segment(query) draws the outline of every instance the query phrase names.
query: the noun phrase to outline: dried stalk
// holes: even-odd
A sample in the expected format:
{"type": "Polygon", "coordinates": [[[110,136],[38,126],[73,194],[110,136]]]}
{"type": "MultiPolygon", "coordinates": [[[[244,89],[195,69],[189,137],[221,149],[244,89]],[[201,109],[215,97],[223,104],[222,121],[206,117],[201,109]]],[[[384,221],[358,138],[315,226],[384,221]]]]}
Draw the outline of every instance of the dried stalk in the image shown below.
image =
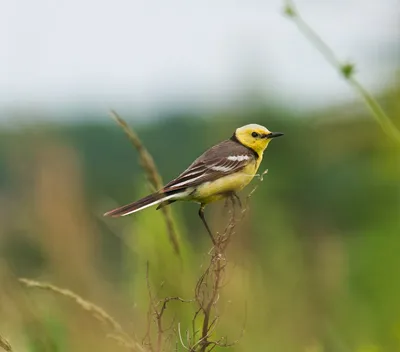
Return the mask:
{"type": "Polygon", "coordinates": [[[172,301],[178,301],[184,303],[189,303],[195,300],[186,300],[182,298],[177,296],[171,297],[167,297],[163,299],[157,301],[152,292],[150,283],[149,274],[149,263],[147,263],[146,270],[146,279],[147,287],[149,298],[149,306],[147,318],[147,329],[146,334],[144,339],[149,347],[151,352],[161,352],[163,349],[163,344],[168,338],[164,336],[165,331],[172,330],[173,320],[168,328],[164,328],[163,323],[163,316],[166,310],[168,303],[172,301]],[[152,321],[156,327],[157,340],[155,348],[153,345],[151,339],[151,327],[152,321]]]}
{"type": "Polygon", "coordinates": [[[132,351],[147,352],[138,342],[132,340],[128,333],[126,333],[118,322],[102,308],[84,299],[75,293],[67,289],[63,289],[48,283],[44,283],[28,279],[22,278],[18,280],[29,288],[34,288],[48,291],[65,297],[73,301],[84,310],[86,311],[102,323],[114,330],[112,334],[107,335],[107,337],[113,338],[132,351]]]}
{"type": "MultiPolygon", "coordinates": [[[[111,111],[110,114],[117,123],[124,131],[130,141],[139,153],[140,163],[146,174],[149,183],[154,191],[161,189],[163,186],[163,182],[160,174],[151,155],[145,147],[136,133],[115,111],[111,111]]],[[[180,253],[178,238],[173,222],[169,207],[162,207],[161,209],[167,228],[170,240],[174,249],[175,253],[179,255],[180,253]]]]}
{"type": "MultiPolygon", "coordinates": [[[[195,298],[198,305],[198,309],[195,314],[192,321],[192,336],[187,338],[187,346],[182,344],[189,352],[203,352],[210,351],[216,347],[230,347],[238,343],[244,333],[244,326],[241,335],[238,339],[228,344],[227,337],[222,337],[217,340],[212,340],[211,337],[218,325],[220,319],[217,309],[217,303],[224,283],[224,279],[228,262],[226,258],[226,251],[235,233],[237,222],[243,220],[249,208],[249,200],[259,186],[259,182],[253,188],[246,198],[245,206],[241,211],[239,219],[236,221],[235,207],[235,203],[232,199],[232,207],[231,216],[228,224],[223,233],[219,234],[216,239],[216,243],[212,249],[210,262],[208,266],[197,282],[195,290],[195,298]],[[203,318],[200,331],[196,331],[196,322],[202,316],[203,318]],[[195,337],[199,334],[198,338],[195,337]]],[[[269,170],[265,170],[262,174],[257,175],[262,183],[263,177],[269,170]]],[[[181,334],[180,335],[181,344],[183,342],[181,334]]]]}

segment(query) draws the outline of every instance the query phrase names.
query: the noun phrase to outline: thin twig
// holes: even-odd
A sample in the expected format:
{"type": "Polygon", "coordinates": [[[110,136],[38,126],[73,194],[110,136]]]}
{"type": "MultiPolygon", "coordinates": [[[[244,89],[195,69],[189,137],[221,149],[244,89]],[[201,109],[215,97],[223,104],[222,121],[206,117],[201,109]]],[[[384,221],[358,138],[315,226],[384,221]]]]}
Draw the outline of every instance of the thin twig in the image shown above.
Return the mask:
{"type": "MultiPolygon", "coordinates": [[[[145,147],[136,133],[127,123],[126,121],[119,116],[113,109],[110,113],[112,117],[123,130],[132,144],[139,153],[140,163],[146,174],[149,183],[154,191],[161,189],[163,186],[163,182],[160,174],[151,155],[145,147]]],[[[173,222],[169,207],[162,207],[161,210],[167,227],[169,238],[172,244],[175,253],[179,255],[180,253],[178,238],[173,222]]]]}
{"type": "Polygon", "coordinates": [[[232,210],[230,220],[223,233],[218,234],[215,245],[211,251],[211,257],[209,265],[199,279],[196,285],[195,295],[199,308],[192,321],[193,339],[195,342],[195,322],[201,310],[203,318],[201,326],[199,339],[191,346],[190,351],[196,351],[205,352],[210,345],[213,345],[214,341],[208,340],[214,332],[217,326],[220,317],[214,312],[223,284],[223,278],[227,264],[225,252],[235,231],[236,222],[235,215],[235,202],[232,201],[232,210]]]}
{"type": "MultiPolygon", "coordinates": [[[[191,347],[190,351],[197,351],[197,347],[200,347],[199,351],[204,352],[210,347],[209,351],[217,346],[222,347],[229,347],[237,343],[241,338],[244,332],[243,326],[242,333],[238,339],[231,343],[223,342],[224,338],[214,341],[208,340],[217,326],[219,318],[217,314],[211,321],[212,308],[215,307],[220,295],[220,291],[223,286],[223,277],[227,263],[225,253],[233,235],[234,235],[237,222],[235,215],[235,203],[232,201],[232,208],[231,217],[229,222],[223,233],[217,236],[216,243],[212,251],[212,256],[208,267],[198,281],[196,287],[196,299],[199,306],[199,310],[203,312],[203,319],[200,336],[196,343],[191,347]],[[206,297],[207,287],[207,280],[212,280],[212,285],[210,297],[206,297]]],[[[246,198],[245,206],[242,210],[239,221],[243,220],[249,208],[249,203],[250,199],[262,181],[264,176],[269,171],[267,170],[258,175],[259,181],[250,192],[246,198]]],[[[197,318],[198,312],[196,314],[193,320],[197,318]]],[[[195,324],[193,321],[193,332],[195,324]]]]}
{"type": "Polygon", "coordinates": [[[113,329],[114,333],[107,335],[123,343],[123,345],[133,351],[145,352],[145,349],[138,343],[131,338],[128,333],[126,333],[120,324],[102,308],[84,299],[75,293],[67,289],[60,288],[54,285],[48,283],[44,283],[28,279],[22,278],[18,280],[29,288],[34,288],[49,291],[65,297],[73,301],[84,310],[88,312],[99,321],[113,329]]]}
{"type": "Polygon", "coordinates": [[[155,309],[154,304],[154,300],[152,294],[149,277],[149,263],[147,260],[146,265],[146,281],[147,289],[149,297],[149,306],[147,314],[147,326],[146,333],[144,337],[143,342],[147,341],[146,342],[149,347],[150,351],[153,352],[154,350],[151,337],[151,317],[155,309]]]}
{"type": "MultiPolygon", "coordinates": [[[[197,282],[195,288],[195,300],[198,307],[192,319],[191,328],[191,333],[186,329],[186,343],[183,339],[180,321],[175,331],[178,336],[180,343],[184,349],[193,352],[204,352],[209,351],[217,347],[229,347],[234,345],[239,342],[244,333],[246,322],[246,318],[240,337],[228,344],[226,336],[212,341],[211,337],[217,329],[220,318],[217,307],[217,303],[221,294],[221,290],[225,285],[225,280],[226,268],[228,263],[226,259],[226,251],[232,238],[235,233],[237,222],[243,220],[249,207],[249,202],[250,198],[254,193],[268,170],[258,175],[259,181],[250,192],[246,198],[245,207],[236,221],[235,212],[235,201],[231,203],[233,208],[230,212],[230,219],[224,231],[216,236],[215,244],[208,254],[212,257],[197,282]],[[200,318],[200,329],[196,329],[196,324],[200,318]]],[[[193,302],[193,300],[185,300],[179,297],[169,297],[156,301],[151,288],[149,276],[149,263],[147,263],[146,272],[146,280],[150,303],[148,313],[147,332],[144,340],[153,352],[161,352],[163,344],[167,339],[162,335],[166,331],[163,327],[163,316],[168,303],[173,300],[181,302],[193,302]],[[151,341],[151,320],[156,327],[157,340],[154,346],[151,341]]]]}
{"type": "Polygon", "coordinates": [[[284,13],[295,23],[299,30],[323,56],[344,78],[354,89],[361,97],[375,119],[380,125],[383,131],[390,137],[397,142],[400,143],[400,131],[385,112],[381,106],[368,90],[354,77],[355,70],[355,66],[353,63],[345,62],[341,62],[336,56],[334,52],[310,26],[302,17],[295,5],[293,0],[284,0],[284,13]]]}
{"type": "Polygon", "coordinates": [[[179,322],[178,325],[178,334],[181,344],[184,348],[184,349],[189,350],[189,348],[184,344],[181,333],[180,324],[179,322]]]}
{"type": "Polygon", "coordinates": [[[147,329],[146,334],[144,339],[147,343],[151,351],[160,352],[163,350],[163,345],[169,338],[164,337],[164,333],[168,330],[172,329],[174,319],[168,328],[163,328],[163,317],[165,312],[167,308],[168,303],[172,301],[176,301],[184,303],[189,303],[195,300],[187,300],[182,298],[178,296],[167,297],[157,301],[152,292],[150,283],[149,272],[149,264],[147,261],[146,266],[146,279],[147,287],[149,298],[149,307],[147,317],[147,329]],[[154,322],[156,326],[157,336],[156,347],[153,346],[151,339],[151,317],[154,316],[154,322]]]}

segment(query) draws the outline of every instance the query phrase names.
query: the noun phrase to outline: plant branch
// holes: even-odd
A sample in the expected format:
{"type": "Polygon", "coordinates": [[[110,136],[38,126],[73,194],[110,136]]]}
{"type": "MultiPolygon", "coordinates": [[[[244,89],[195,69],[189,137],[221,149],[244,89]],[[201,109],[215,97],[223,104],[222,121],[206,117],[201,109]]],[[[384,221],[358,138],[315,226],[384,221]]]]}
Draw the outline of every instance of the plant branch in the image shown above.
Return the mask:
{"type": "Polygon", "coordinates": [[[144,339],[151,350],[149,351],[160,352],[163,350],[163,343],[168,339],[163,336],[164,332],[171,329],[174,321],[174,319],[168,328],[163,328],[163,316],[167,308],[168,303],[172,301],[178,301],[184,303],[189,303],[195,300],[186,300],[178,296],[168,297],[157,301],[152,292],[150,283],[149,272],[149,264],[147,261],[146,268],[146,281],[149,298],[149,307],[147,317],[147,329],[146,334],[144,339]],[[153,320],[156,326],[157,339],[155,349],[151,340],[151,316],[155,316],[153,320]]]}
{"type": "Polygon", "coordinates": [[[108,326],[114,331],[114,334],[109,334],[108,336],[118,341],[132,351],[146,352],[145,350],[140,344],[133,340],[131,338],[128,333],[125,332],[120,324],[111,316],[100,307],[84,299],[75,293],[67,289],[60,288],[54,285],[48,283],[44,283],[23,278],[18,280],[28,288],[34,288],[49,291],[65,297],[73,301],[84,310],[88,312],[99,321],[108,326]]]}
{"type": "MultiPolygon", "coordinates": [[[[140,163],[146,174],[147,179],[153,191],[160,190],[163,186],[163,182],[160,174],[151,155],[145,147],[136,133],[127,123],[126,121],[119,116],[113,109],[110,113],[112,117],[123,130],[132,144],[139,153],[140,163]]],[[[163,214],[171,243],[176,254],[180,254],[178,238],[173,222],[169,207],[162,207],[161,210],[163,214]]]]}
{"type": "Polygon", "coordinates": [[[388,136],[398,143],[400,143],[400,131],[386,113],[381,106],[368,90],[354,77],[355,69],[355,65],[352,63],[339,61],[334,52],[310,26],[302,17],[296,7],[293,0],[284,0],[284,12],[296,25],[299,30],[322,55],[343,77],[354,89],[362,98],[364,102],[377,122],[388,136]]]}

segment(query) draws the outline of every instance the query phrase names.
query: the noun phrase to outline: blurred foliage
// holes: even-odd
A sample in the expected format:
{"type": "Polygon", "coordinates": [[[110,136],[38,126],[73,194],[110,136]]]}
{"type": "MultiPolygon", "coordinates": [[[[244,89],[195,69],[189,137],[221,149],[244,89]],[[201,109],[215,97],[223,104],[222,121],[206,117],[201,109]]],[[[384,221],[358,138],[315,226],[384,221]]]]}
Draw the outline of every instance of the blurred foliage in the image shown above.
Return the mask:
{"type": "MultiPolygon", "coordinates": [[[[229,280],[220,297],[221,325],[216,332],[235,340],[240,334],[245,320],[246,331],[240,343],[228,350],[235,351],[400,351],[400,282],[397,278],[400,265],[400,149],[360,107],[351,105],[333,108],[306,116],[291,116],[284,110],[253,106],[202,119],[191,114],[161,118],[155,123],[133,125],[151,154],[166,181],[176,176],[199,154],[217,141],[230,137],[237,126],[253,122],[266,125],[271,130],[285,132],[284,137],[270,144],[260,171],[270,169],[265,179],[251,199],[250,213],[240,225],[229,253],[229,280]]],[[[27,290],[17,282],[17,277],[24,276],[46,281],[71,289],[86,299],[102,306],[127,328],[139,342],[145,336],[149,300],[146,279],[146,263],[149,262],[149,280],[153,291],[158,297],[175,296],[190,299],[203,264],[208,260],[209,239],[197,216],[196,204],[173,204],[172,211],[180,237],[182,252],[181,258],[174,255],[161,214],[153,208],[123,219],[105,219],[100,215],[114,206],[132,201],[148,192],[144,174],[138,165],[136,152],[119,128],[110,122],[96,125],[31,126],[2,130],[0,139],[0,333],[9,340],[15,351],[123,351],[124,347],[107,338],[99,324],[73,304],[47,293],[27,290]]],[[[174,319],[186,330],[190,325],[194,312],[191,306],[173,301],[167,308],[166,325],[174,319]]],[[[395,87],[381,96],[380,101],[400,126],[400,87],[395,87]]],[[[215,230],[222,231],[227,221],[222,204],[214,204],[205,210],[215,230]]],[[[178,341],[177,350],[184,350],[178,341]]],[[[170,348],[175,348],[175,336],[170,348]]]]}

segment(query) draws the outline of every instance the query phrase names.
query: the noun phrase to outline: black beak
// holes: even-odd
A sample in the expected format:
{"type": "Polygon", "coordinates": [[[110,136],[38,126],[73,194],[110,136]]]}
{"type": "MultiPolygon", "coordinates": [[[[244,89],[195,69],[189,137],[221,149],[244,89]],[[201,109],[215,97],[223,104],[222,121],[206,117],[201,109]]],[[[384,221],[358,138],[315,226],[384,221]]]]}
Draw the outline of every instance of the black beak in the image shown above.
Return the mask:
{"type": "Polygon", "coordinates": [[[267,133],[266,138],[268,138],[269,139],[279,137],[284,135],[283,133],[279,132],[272,132],[268,134],[267,133]]]}

